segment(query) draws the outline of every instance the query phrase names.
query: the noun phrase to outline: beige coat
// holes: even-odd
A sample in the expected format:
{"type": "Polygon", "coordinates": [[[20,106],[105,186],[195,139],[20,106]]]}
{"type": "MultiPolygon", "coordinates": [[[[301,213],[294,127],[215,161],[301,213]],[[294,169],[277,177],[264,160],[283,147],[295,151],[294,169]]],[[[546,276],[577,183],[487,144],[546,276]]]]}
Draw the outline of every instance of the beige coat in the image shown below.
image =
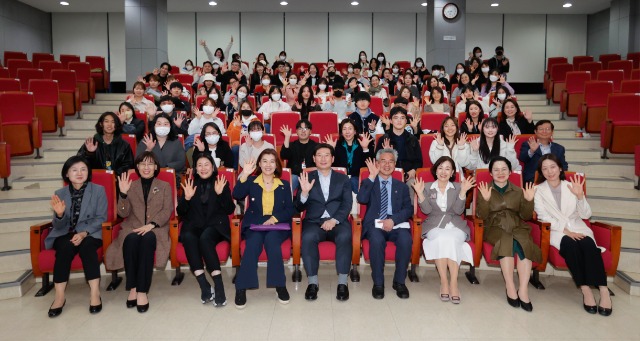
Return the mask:
{"type": "Polygon", "coordinates": [[[152,183],[147,202],[147,215],[145,220],[145,212],[144,199],[141,181],[137,180],[132,183],[126,199],[120,197],[118,201],[118,215],[126,219],[121,224],[122,228],[118,236],[108,248],[105,257],[105,265],[108,270],[115,270],[123,268],[124,264],[122,246],[125,239],[132,231],[153,221],[161,226],[150,231],[156,235],[155,267],[164,268],[168,260],[171,246],[169,235],[169,221],[174,205],[172,195],[172,191],[168,183],[158,179],[154,179],[152,183]]]}

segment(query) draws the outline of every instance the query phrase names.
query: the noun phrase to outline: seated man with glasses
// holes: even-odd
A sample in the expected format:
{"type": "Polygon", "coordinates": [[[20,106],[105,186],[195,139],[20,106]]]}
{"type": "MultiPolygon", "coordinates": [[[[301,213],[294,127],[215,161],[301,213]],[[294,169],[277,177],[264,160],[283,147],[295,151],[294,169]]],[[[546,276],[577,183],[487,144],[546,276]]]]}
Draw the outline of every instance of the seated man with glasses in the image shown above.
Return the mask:
{"type": "Polygon", "coordinates": [[[282,160],[287,162],[287,166],[291,168],[292,176],[292,181],[293,191],[295,191],[299,184],[299,175],[305,168],[312,167],[316,167],[313,159],[314,149],[318,142],[310,139],[312,126],[311,122],[305,119],[302,119],[296,123],[296,133],[298,138],[296,141],[290,142],[292,131],[288,126],[283,126],[280,130],[284,136],[284,142],[280,154],[282,160]]]}
{"type": "Polygon", "coordinates": [[[519,155],[519,160],[524,163],[523,176],[524,183],[534,182],[535,173],[540,158],[544,155],[551,153],[558,157],[562,165],[564,172],[569,168],[565,158],[565,149],[562,145],[552,142],[554,127],[553,123],[548,120],[540,120],[535,125],[535,137],[531,137],[528,141],[528,143],[523,143],[519,155]]]}

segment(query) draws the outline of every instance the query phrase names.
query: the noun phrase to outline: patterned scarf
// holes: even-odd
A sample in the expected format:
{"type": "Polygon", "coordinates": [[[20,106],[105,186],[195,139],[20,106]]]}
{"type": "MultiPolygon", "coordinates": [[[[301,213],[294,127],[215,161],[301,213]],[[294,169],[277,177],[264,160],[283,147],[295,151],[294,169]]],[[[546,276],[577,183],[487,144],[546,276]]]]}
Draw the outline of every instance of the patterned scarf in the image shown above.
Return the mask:
{"type": "Polygon", "coordinates": [[[79,218],[81,209],[82,201],[86,187],[88,182],[85,182],[80,189],[76,190],[72,185],[69,186],[71,197],[71,219],[70,232],[74,231],[79,218]]]}

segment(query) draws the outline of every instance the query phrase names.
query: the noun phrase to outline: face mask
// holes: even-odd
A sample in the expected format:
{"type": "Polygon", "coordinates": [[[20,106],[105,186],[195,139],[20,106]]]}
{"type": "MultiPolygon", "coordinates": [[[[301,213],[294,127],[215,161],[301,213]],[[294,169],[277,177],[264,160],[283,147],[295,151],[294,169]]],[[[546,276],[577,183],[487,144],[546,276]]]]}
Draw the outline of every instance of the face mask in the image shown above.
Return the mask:
{"type": "Polygon", "coordinates": [[[328,76],[331,77],[335,77],[336,73],[337,72],[328,72],[328,76]]]}
{"type": "Polygon", "coordinates": [[[189,65],[185,66],[185,69],[189,71],[190,71],[194,68],[192,67],[194,66],[189,65]]]}
{"type": "Polygon", "coordinates": [[[330,68],[335,66],[335,65],[330,63],[330,64],[327,65],[327,68],[330,68]]]}
{"type": "Polygon", "coordinates": [[[333,92],[334,96],[334,97],[338,98],[342,97],[343,93],[341,91],[337,90],[333,92]]]}
{"type": "Polygon", "coordinates": [[[218,97],[218,94],[214,92],[210,94],[209,93],[209,98],[214,99],[212,100],[217,101],[218,97]]]}
{"type": "Polygon", "coordinates": [[[446,77],[446,73],[443,71],[441,71],[438,77],[440,78],[444,78],[446,77]]]}
{"type": "Polygon", "coordinates": [[[252,140],[257,142],[258,141],[262,138],[263,134],[263,132],[261,131],[251,131],[249,135],[252,140]]]}
{"type": "Polygon", "coordinates": [[[393,74],[398,74],[399,70],[398,68],[393,68],[392,70],[393,74]]]}
{"type": "Polygon", "coordinates": [[[210,115],[214,112],[215,108],[213,106],[207,105],[205,106],[203,106],[203,112],[208,115],[210,115]]]}
{"type": "Polygon", "coordinates": [[[286,58],[286,56],[284,55],[282,55],[278,58],[282,61],[284,61],[286,58]]]}
{"type": "Polygon", "coordinates": [[[440,76],[440,71],[438,70],[434,70],[432,73],[433,76],[438,77],[440,76]]]}
{"type": "Polygon", "coordinates": [[[262,85],[267,86],[270,84],[270,79],[264,79],[261,81],[262,85]]]}
{"type": "Polygon", "coordinates": [[[498,56],[502,56],[504,52],[502,51],[497,51],[496,54],[498,56]]]}
{"type": "Polygon", "coordinates": [[[430,95],[430,91],[425,91],[424,95],[425,97],[429,97],[430,95]]]}
{"type": "Polygon", "coordinates": [[[217,70],[219,67],[219,65],[217,64],[213,64],[213,69],[217,70]]]}
{"type": "Polygon", "coordinates": [[[481,71],[484,73],[488,73],[490,69],[487,67],[483,67],[485,68],[481,68],[481,71]]]}
{"type": "Polygon", "coordinates": [[[242,116],[247,117],[251,117],[249,116],[253,115],[253,111],[251,110],[241,110],[240,112],[242,116]]]}
{"type": "Polygon", "coordinates": [[[243,99],[245,98],[247,94],[245,92],[239,91],[238,90],[237,95],[239,99],[243,99]]]}
{"type": "Polygon", "coordinates": [[[377,61],[383,62],[384,61],[384,57],[380,56],[376,58],[379,60],[377,61]]]}
{"type": "Polygon", "coordinates": [[[373,71],[371,70],[367,70],[367,74],[369,78],[370,77],[373,75],[373,71]]]}
{"type": "Polygon", "coordinates": [[[416,67],[420,68],[424,65],[423,64],[422,62],[416,62],[416,67]]]}
{"type": "Polygon", "coordinates": [[[490,75],[489,79],[490,79],[491,82],[496,82],[499,78],[499,77],[494,75],[490,75]]]}
{"type": "Polygon", "coordinates": [[[506,96],[506,94],[505,93],[501,93],[497,95],[498,99],[502,101],[505,100],[506,96]]]}
{"type": "Polygon", "coordinates": [[[290,79],[289,83],[292,85],[296,85],[297,83],[297,79],[293,78],[294,79],[290,79]]]}
{"type": "Polygon", "coordinates": [[[480,58],[482,57],[482,53],[478,52],[479,53],[475,53],[475,57],[480,58]]]}
{"type": "Polygon", "coordinates": [[[279,101],[281,98],[281,94],[277,93],[273,93],[271,97],[273,101],[279,101]]]}
{"type": "Polygon", "coordinates": [[[163,137],[168,135],[170,131],[170,127],[166,127],[162,126],[164,127],[155,127],[155,131],[157,136],[163,137]]]}
{"type": "Polygon", "coordinates": [[[360,58],[360,60],[366,61],[366,56],[365,55],[361,55],[360,58]]]}
{"type": "Polygon", "coordinates": [[[128,110],[124,112],[126,120],[130,120],[133,116],[133,112],[130,110],[128,110]]]}
{"type": "Polygon", "coordinates": [[[350,73],[352,73],[353,72],[353,68],[349,68],[346,70],[350,73]]]}
{"type": "Polygon", "coordinates": [[[173,112],[174,106],[171,104],[163,104],[165,105],[161,105],[161,109],[164,113],[169,114],[171,114],[173,112]]]}
{"type": "Polygon", "coordinates": [[[220,138],[220,135],[210,135],[205,137],[206,142],[211,145],[216,145],[218,142],[220,138]]]}
{"type": "Polygon", "coordinates": [[[459,75],[463,73],[464,71],[464,69],[460,69],[462,68],[456,70],[456,71],[459,75]]]}
{"type": "Polygon", "coordinates": [[[319,89],[324,91],[326,88],[326,84],[319,84],[318,87],[319,89]]]}

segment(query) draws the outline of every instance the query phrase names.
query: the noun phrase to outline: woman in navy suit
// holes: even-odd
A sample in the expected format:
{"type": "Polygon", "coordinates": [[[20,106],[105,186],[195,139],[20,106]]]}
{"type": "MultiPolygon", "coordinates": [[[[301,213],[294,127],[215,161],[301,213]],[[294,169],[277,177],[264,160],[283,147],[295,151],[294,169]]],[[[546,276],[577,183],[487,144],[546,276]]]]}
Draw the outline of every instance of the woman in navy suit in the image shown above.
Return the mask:
{"type": "Polygon", "coordinates": [[[264,246],[268,258],[267,267],[267,287],[275,287],[279,301],[283,304],[289,303],[289,294],[286,288],[284,269],[281,247],[282,242],[291,236],[291,221],[294,211],[290,185],[288,181],[280,179],[282,172],[282,166],[276,151],[272,149],[266,149],[260,153],[256,164],[256,160],[249,160],[243,166],[243,170],[233,192],[233,197],[238,200],[243,200],[248,196],[249,200],[242,223],[242,235],[247,244],[236,279],[236,289],[235,304],[237,308],[244,308],[246,304],[246,290],[258,288],[257,262],[264,246]]]}

